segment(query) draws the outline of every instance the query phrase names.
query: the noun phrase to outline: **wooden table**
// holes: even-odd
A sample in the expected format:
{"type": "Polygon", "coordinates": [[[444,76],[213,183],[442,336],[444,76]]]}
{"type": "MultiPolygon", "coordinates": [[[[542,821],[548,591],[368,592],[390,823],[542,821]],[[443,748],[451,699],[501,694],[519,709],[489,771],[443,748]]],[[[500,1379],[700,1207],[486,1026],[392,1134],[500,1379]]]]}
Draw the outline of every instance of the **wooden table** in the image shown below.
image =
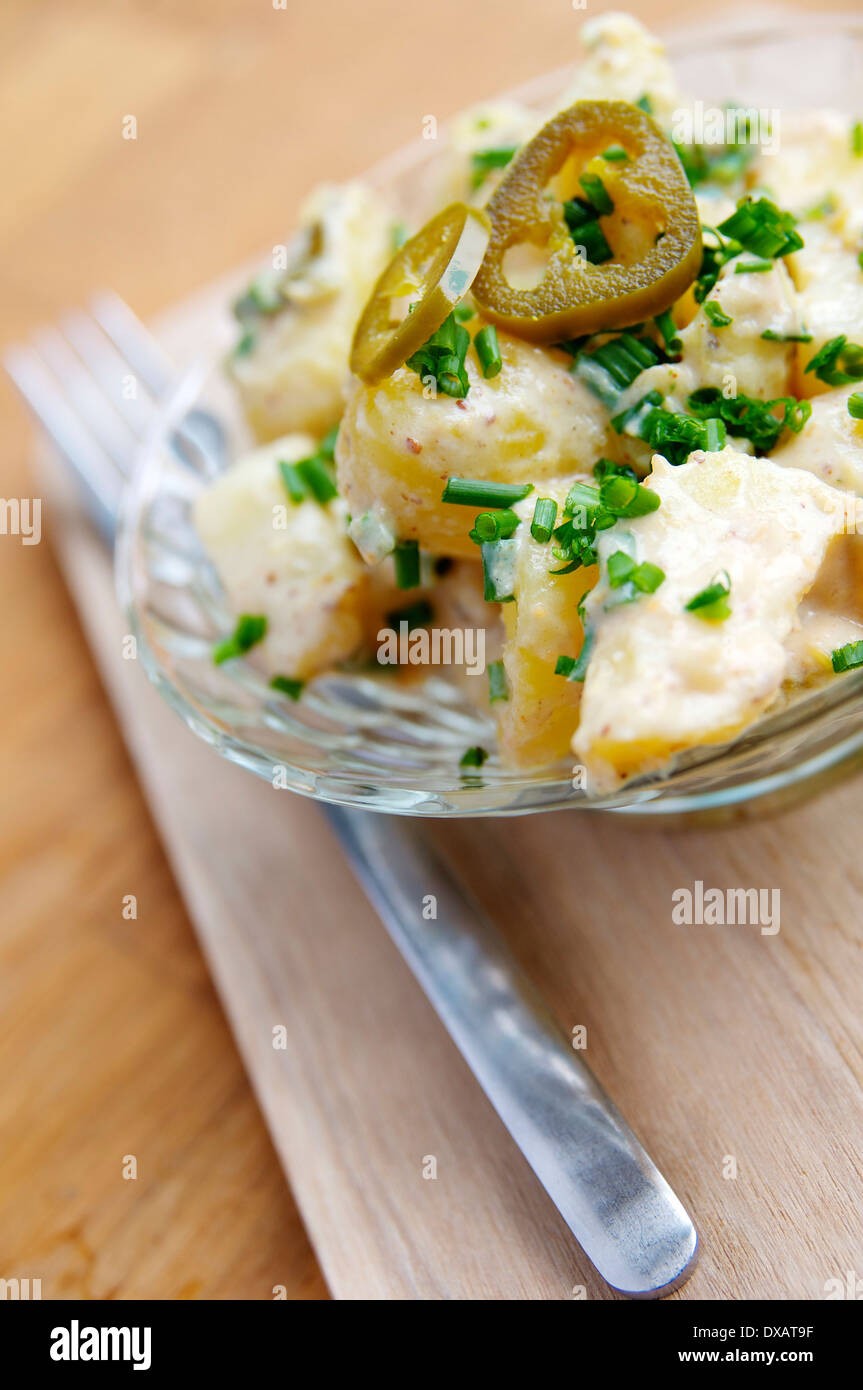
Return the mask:
{"type": "MultiPolygon", "coordinates": [[[[268,1298],[282,1284],[290,1298],[325,1298],[326,1288],[287,1188],[48,546],[0,539],[0,599],[4,660],[0,697],[0,1051],[5,1061],[0,1106],[0,1276],[41,1275],[55,1295],[86,1298],[268,1298]],[[137,921],[122,917],[127,893],[138,897],[137,921]],[[122,1178],[126,1155],[138,1158],[135,1184],[122,1178]]],[[[335,179],[357,171],[416,134],[424,114],[445,118],[461,105],[565,62],[585,13],[560,0],[440,0],[432,12],[387,0],[322,0],[275,11],[265,0],[184,0],[181,5],[7,2],[0,16],[0,127],[3,131],[0,278],[4,344],[81,300],[94,285],[112,285],[144,316],[169,304],[285,232],[303,192],[323,173],[335,179]],[[121,139],[123,117],[137,116],[138,140],[121,139]]],[[[0,380],[4,496],[29,496],[30,428],[0,380]]],[[[489,836],[448,837],[455,856],[473,854],[481,885],[497,843],[512,846],[517,835],[512,825],[489,836]]],[[[666,21],[678,7],[658,0],[633,6],[646,21],[666,21]]],[[[539,823],[524,830],[541,852],[539,823]]]]}

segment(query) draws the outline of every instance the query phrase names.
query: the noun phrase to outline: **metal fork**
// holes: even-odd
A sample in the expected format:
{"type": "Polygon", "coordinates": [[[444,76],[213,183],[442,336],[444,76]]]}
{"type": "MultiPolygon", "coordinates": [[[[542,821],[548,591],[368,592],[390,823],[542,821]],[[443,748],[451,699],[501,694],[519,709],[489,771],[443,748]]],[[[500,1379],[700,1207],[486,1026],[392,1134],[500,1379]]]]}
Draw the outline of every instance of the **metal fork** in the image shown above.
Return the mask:
{"type": "MultiPolygon", "coordinates": [[[[685,1282],[696,1260],[697,1234],[689,1215],[614,1106],[570,1044],[491,924],[427,845],[419,821],[326,805],[325,812],[369,898],[503,1122],[595,1268],[614,1289],[633,1297],[660,1297],[685,1282]],[[419,905],[431,891],[437,897],[437,921],[424,922],[419,905]]],[[[115,294],[96,295],[88,313],[77,312],[6,355],[5,366],[28,405],[78,479],[84,503],[108,543],[112,540],[120,498],[142,436],[152,423],[157,405],[174,387],[177,373],[153,337],[115,294]],[[143,397],[123,387],[129,378],[146,388],[143,397]]],[[[192,411],[183,420],[175,443],[213,458],[222,446],[220,424],[204,412],[192,411]]]]}

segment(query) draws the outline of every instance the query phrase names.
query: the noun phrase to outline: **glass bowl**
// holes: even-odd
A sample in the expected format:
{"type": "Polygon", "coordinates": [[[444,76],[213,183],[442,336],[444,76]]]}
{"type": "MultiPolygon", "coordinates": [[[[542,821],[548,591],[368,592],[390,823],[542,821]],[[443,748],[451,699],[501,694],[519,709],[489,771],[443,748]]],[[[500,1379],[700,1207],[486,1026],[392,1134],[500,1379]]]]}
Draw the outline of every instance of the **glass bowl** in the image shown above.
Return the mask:
{"type": "MultiPolygon", "coordinates": [[[[143,455],[127,497],[117,550],[118,585],[147,675],[190,728],[223,755],[281,787],[334,803],[410,815],[511,815],[565,807],[643,817],[738,816],[751,808],[772,809],[863,763],[863,670],[796,700],[726,745],[688,751],[663,771],[631,780],[612,794],[595,795],[580,787],[571,761],[533,769],[509,769],[497,756],[493,720],[469,701],[462,687],[437,674],[403,687],[390,676],[358,671],[327,675],[310,682],[298,703],[276,693],[248,660],[213,665],[212,644],[233,630],[220,585],[191,525],[191,505],[213,472],[213,421],[225,461],[251,445],[220,364],[190,371],[169,403],[143,455]],[[177,427],[190,419],[212,436],[203,450],[178,439],[177,427]],[[491,753],[481,770],[459,768],[463,750],[478,743],[491,753]]],[[[788,16],[769,27],[739,24],[707,38],[690,31],[669,44],[682,88],[708,102],[787,108],[827,105],[853,112],[863,85],[863,22],[844,15],[814,19],[788,16]]],[[[369,178],[397,195],[407,211],[421,195],[435,150],[421,140],[379,165],[369,178]]],[[[548,75],[507,96],[546,109],[571,75],[568,69],[548,75]]],[[[208,352],[230,338],[230,319],[221,307],[199,335],[208,352]]]]}

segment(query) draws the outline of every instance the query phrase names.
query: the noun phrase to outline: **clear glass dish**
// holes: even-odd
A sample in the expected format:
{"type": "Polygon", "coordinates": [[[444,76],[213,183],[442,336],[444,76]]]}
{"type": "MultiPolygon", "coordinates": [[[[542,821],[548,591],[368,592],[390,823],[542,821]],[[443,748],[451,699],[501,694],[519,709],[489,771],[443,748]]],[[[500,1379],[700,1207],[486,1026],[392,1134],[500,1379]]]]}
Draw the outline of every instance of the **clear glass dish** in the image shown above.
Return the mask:
{"type": "MultiPolygon", "coordinates": [[[[184,381],[147,449],[128,497],[118,548],[118,585],[147,675],[190,728],[223,755],[275,784],[325,801],[393,813],[442,816],[520,814],[563,807],[644,817],[737,816],[750,809],[771,810],[863,763],[863,671],[855,672],[763,720],[729,745],[688,752],[664,771],[631,781],[611,795],[593,795],[573,785],[573,764],[514,771],[497,758],[493,720],[468,702],[462,689],[438,675],[405,689],[387,675],[333,674],[312,681],[297,704],[275,693],[252,664],[239,660],[217,668],[211,660],[213,643],[233,628],[215,575],[191,526],[191,503],[208,478],[203,456],[176,448],[175,425],[194,407],[223,424],[228,459],[251,443],[219,366],[195,371],[184,381]],[[479,773],[462,774],[458,760],[466,748],[479,743],[492,754],[479,773]]],[[[831,106],[855,112],[863,86],[863,20],[838,15],[812,19],[788,16],[772,27],[737,25],[706,41],[692,32],[669,44],[684,89],[706,102],[732,101],[758,107],[831,106]]],[[[420,141],[379,165],[370,178],[383,187],[394,188],[408,209],[422,187],[434,147],[420,141]]],[[[570,71],[553,73],[508,96],[545,108],[566,83],[570,71]]],[[[207,353],[227,337],[227,313],[201,335],[207,353]]]]}

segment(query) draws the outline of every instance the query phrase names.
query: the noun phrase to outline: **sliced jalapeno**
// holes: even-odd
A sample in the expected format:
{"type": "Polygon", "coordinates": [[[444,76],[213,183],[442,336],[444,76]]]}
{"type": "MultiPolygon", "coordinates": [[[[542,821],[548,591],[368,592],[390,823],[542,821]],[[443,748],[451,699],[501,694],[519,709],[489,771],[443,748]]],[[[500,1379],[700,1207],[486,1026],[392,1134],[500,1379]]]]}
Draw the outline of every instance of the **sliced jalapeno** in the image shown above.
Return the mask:
{"type": "Polygon", "coordinates": [[[379,278],[356,327],[350,358],[351,371],[370,384],[381,380],[405,362],[438,329],[473,282],[489,242],[490,222],[485,212],[456,202],[430,221],[399,249],[379,278]],[[410,299],[410,311],[400,318],[396,313],[397,300],[410,299]]]}
{"type": "Polygon", "coordinates": [[[486,207],[492,226],[489,246],[471,291],[488,318],[531,341],[549,343],[643,321],[665,311],[688,287],[699,273],[702,252],[699,216],[690,186],[676,153],[650,116],[635,106],[619,101],[581,101],[553,118],[518,154],[486,207]],[[516,289],[505,274],[504,260],[510,248],[525,245],[542,249],[548,258],[540,282],[530,289],[516,289]],[[611,144],[624,150],[626,158],[610,163],[601,157],[611,144]],[[590,251],[602,243],[602,256],[590,251]]]}

